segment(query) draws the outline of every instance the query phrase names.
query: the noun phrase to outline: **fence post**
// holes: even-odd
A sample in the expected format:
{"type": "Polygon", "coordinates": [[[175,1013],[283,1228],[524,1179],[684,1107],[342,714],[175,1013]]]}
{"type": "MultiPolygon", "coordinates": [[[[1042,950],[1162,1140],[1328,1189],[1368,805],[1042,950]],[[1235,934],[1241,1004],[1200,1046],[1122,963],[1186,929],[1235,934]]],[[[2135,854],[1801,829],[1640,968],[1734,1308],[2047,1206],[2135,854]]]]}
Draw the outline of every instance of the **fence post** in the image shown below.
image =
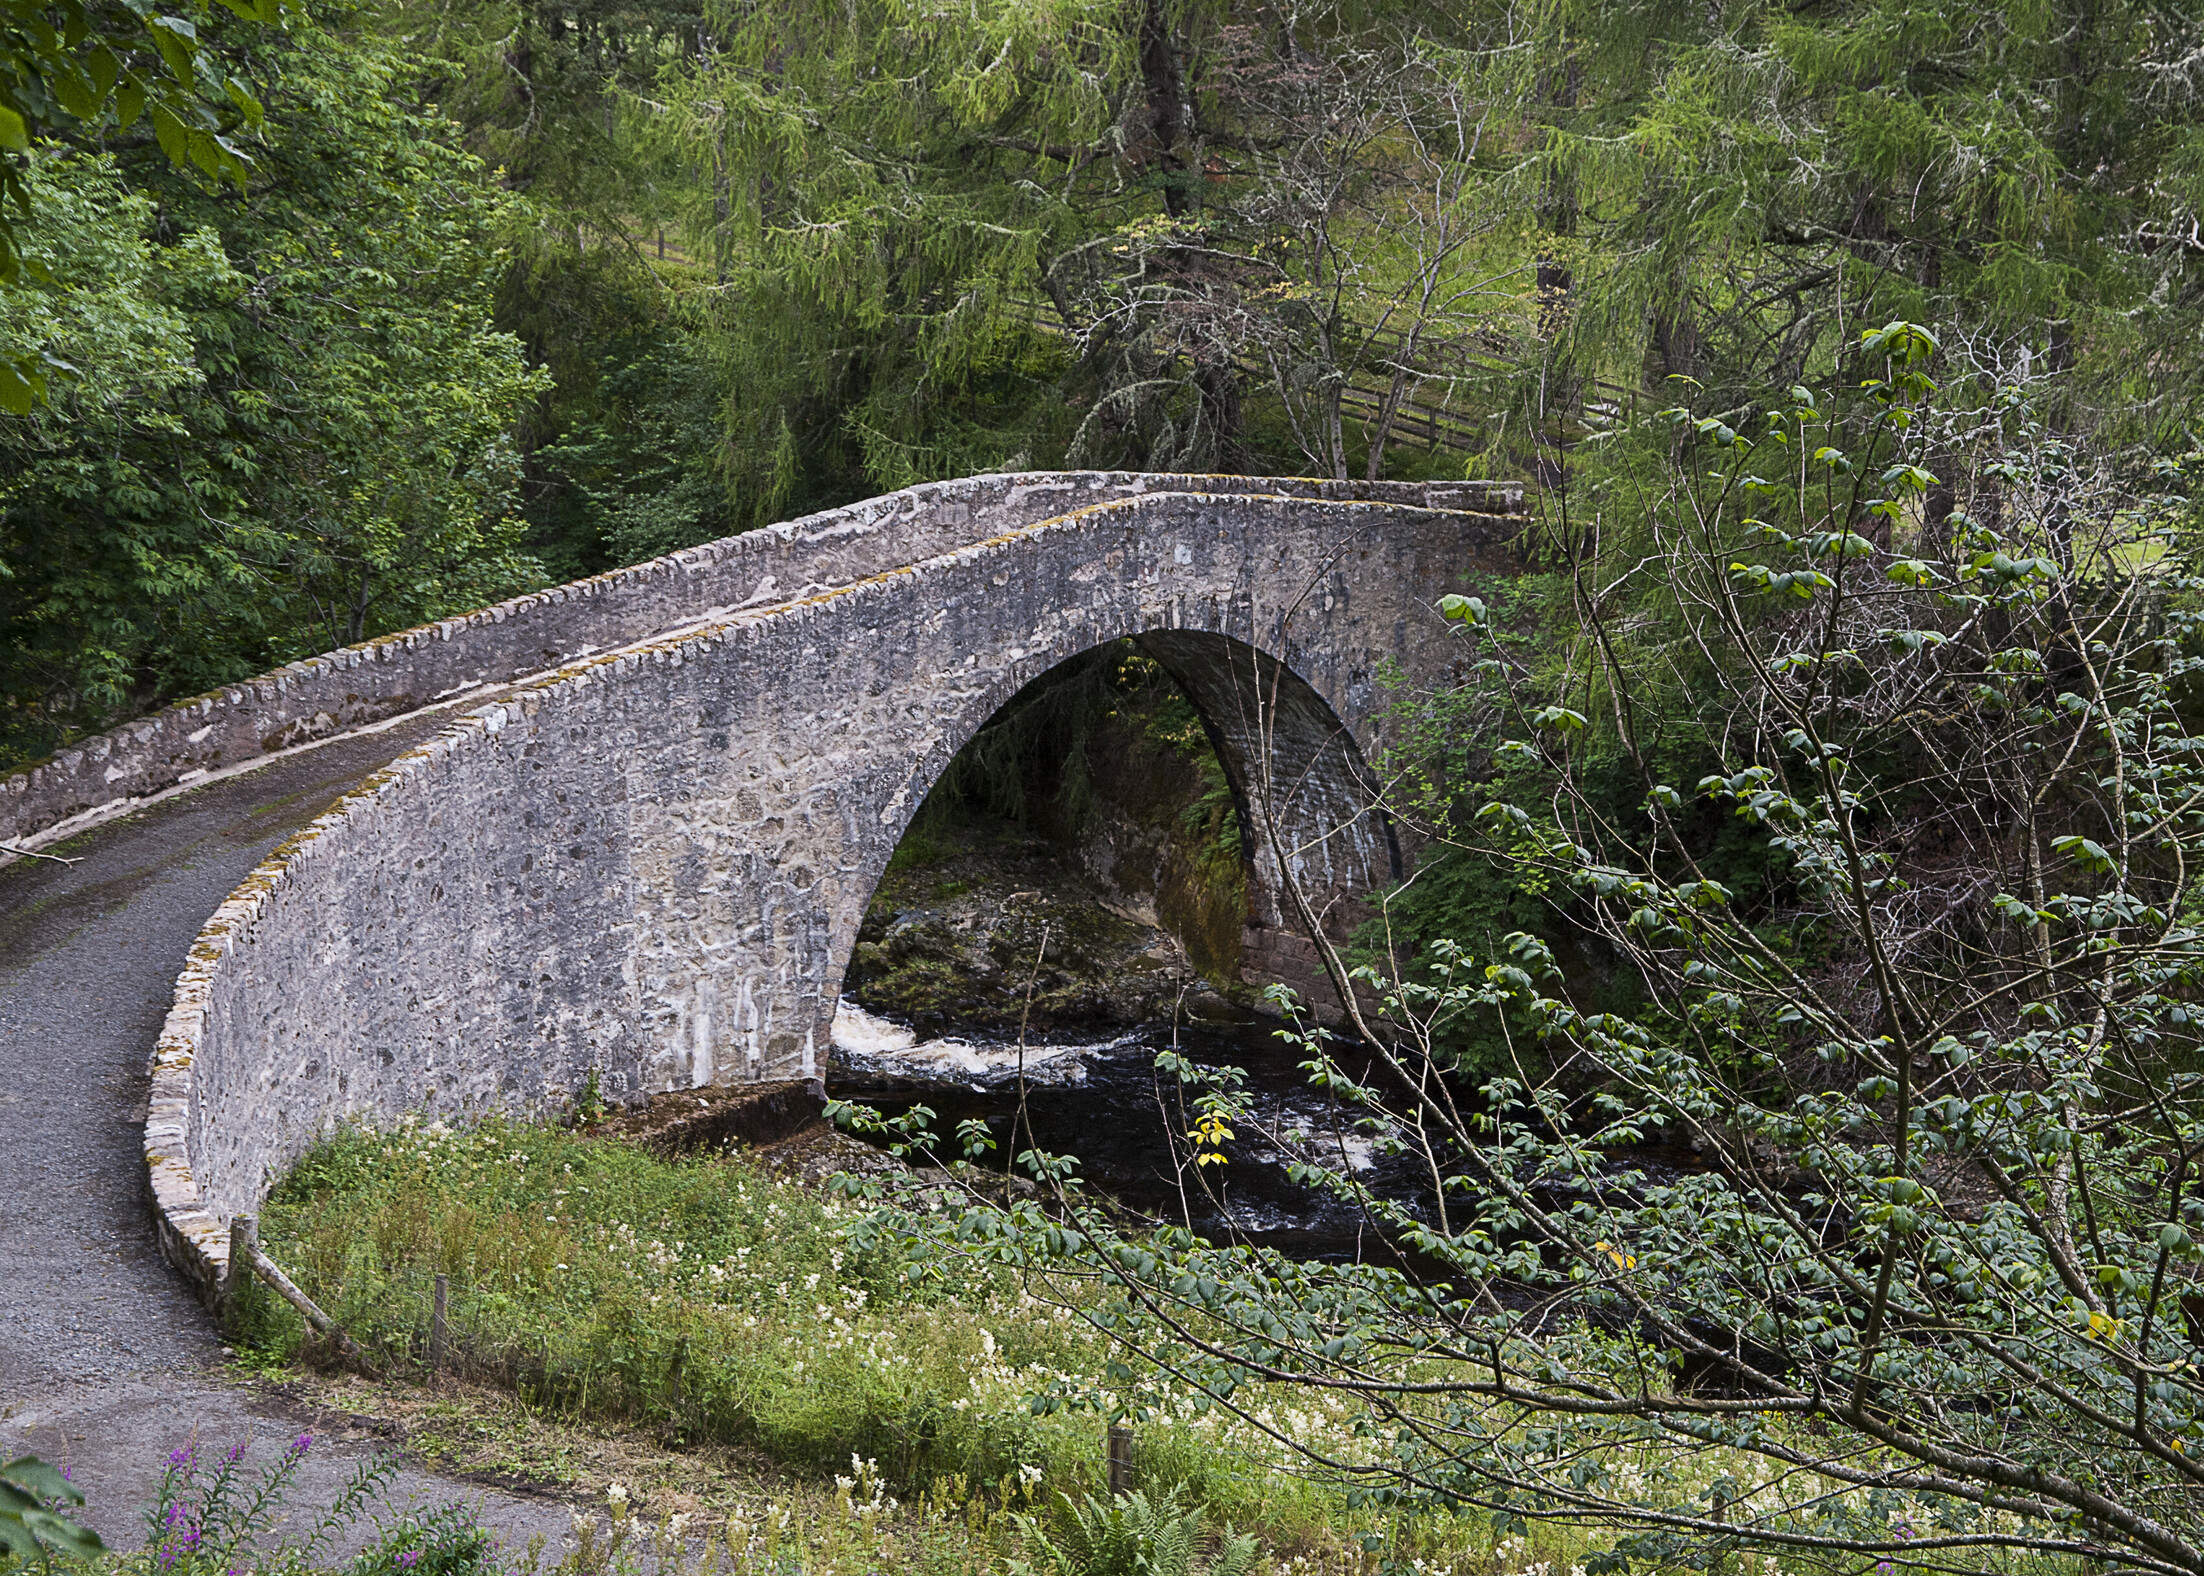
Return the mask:
{"type": "Polygon", "coordinates": [[[1108,1429],[1106,1442],[1108,1485],[1111,1496],[1118,1497],[1130,1494],[1132,1486],[1132,1430],[1125,1424],[1111,1424],[1108,1429]]]}
{"type": "Polygon", "coordinates": [[[229,1256],[218,1298],[226,1314],[237,1293],[250,1281],[254,1271],[254,1259],[257,1253],[257,1218],[251,1214],[238,1214],[231,1218],[229,1256]]]}
{"type": "Polygon", "coordinates": [[[689,1348],[689,1337],[685,1334],[678,1338],[669,1371],[666,1392],[669,1416],[663,1439],[668,1446],[680,1444],[686,1436],[683,1425],[684,1403],[684,1370],[689,1348]]]}
{"type": "Polygon", "coordinates": [[[438,1273],[434,1278],[432,1309],[427,1359],[431,1373],[441,1372],[445,1355],[448,1288],[448,1273],[438,1273]]]}

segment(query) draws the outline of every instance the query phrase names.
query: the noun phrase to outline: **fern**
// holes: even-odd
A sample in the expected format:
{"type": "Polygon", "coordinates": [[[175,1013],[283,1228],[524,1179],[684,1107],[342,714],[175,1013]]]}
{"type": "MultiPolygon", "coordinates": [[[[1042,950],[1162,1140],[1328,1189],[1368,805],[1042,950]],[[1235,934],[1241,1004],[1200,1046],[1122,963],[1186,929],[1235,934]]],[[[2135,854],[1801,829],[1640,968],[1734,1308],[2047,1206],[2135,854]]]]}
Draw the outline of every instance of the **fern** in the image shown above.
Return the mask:
{"type": "Polygon", "coordinates": [[[1213,1538],[1206,1538],[1200,1512],[1184,1507],[1180,1489],[1174,1487],[1155,1501],[1138,1491],[1109,1500],[1088,1499],[1079,1504],[1062,1495],[1060,1525],[1054,1538],[1034,1517],[1018,1518],[1041,1561],[1012,1563],[1016,1576],[1246,1576],[1258,1553],[1258,1540],[1227,1525],[1213,1538]]]}

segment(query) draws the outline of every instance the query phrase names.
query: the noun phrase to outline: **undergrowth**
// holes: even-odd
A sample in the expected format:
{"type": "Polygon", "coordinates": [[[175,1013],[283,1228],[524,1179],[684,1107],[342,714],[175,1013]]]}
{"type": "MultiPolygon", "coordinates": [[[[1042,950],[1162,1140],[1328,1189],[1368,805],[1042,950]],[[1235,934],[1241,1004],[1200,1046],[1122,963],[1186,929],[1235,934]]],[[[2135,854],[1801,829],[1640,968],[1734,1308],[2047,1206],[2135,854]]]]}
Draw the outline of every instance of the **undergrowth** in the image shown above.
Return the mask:
{"type": "MultiPolygon", "coordinates": [[[[494,1122],[463,1131],[436,1124],[343,1133],[315,1147],[271,1195],[262,1218],[263,1244],[386,1373],[430,1381],[425,1361],[434,1275],[449,1276],[446,1368],[511,1387],[530,1405],[561,1415],[653,1427],[672,1446],[706,1442],[754,1448],[819,1485],[856,1470],[843,1501],[941,1502],[997,1507],[987,1550],[962,1542],[978,1568],[1002,1569],[1002,1517],[1038,1514],[1055,1525],[1103,1490],[1103,1419],[1092,1412],[1036,1409],[1032,1398],[1055,1389],[1156,1388],[1156,1375],[1134,1373],[1056,1286],[1045,1299],[1009,1271],[968,1267],[914,1279],[892,1249],[859,1249],[861,1206],[774,1180],[736,1156],[667,1161],[634,1147],[550,1127],[494,1122]]],[[[1279,1569],[1373,1571],[1386,1561],[1493,1576],[1539,1564],[1563,1571],[1582,1553],[1559,1529],[1539,1533],[1555,1547],[1496,1542],[1482,1516],[1420,1518],[1351,1503],[1341,1488],[1287,1471],[1259,1431],[1189,1400],[1146,1419],[1136,1430],[1135,1485],[1152,1496],[1180,1496],[1212,1526],[1252,1530],[1279,1569]]],[[[265,1362],[318,1356],[287,1305],[252,1294],[233,1313],[233,1336],[265,1362]]],[[[1281,1396],[1273,1422],[1304,1433],[1350,1426],[1305,1396],[1281,1396]]]]}
{"type": "MultiPolygon", "coordinates": [[[[340,1321],[389,1383],[439,1383],[425,1361],[434,1276],[449,1276],[445,1370],[506,1386],[540,1415],[644,1429],[672,1450],[709,1444],[762,1453],[796,1475],[721,1492],[693,1526],[686,1512],[643,1523],[619,1484],[605,1487],[610,1522],[580,1513],[563,1548],[530,1550],[513,1576],[732,1576],[744,1572],[860,1576],[887,1570],[1013,1576],[1569,1576],[1620,1568],[1619,1555],[1584,1525],[1401,1506],[1298,1471],[1276,1437],[1301,1440],[1350,1465],[1382,1448],[1345,1401],[1294,1389],[1240,1390],[1233,1415],[1109,1344],[1106,1306],[1083,1298],[1082,1283],[936,1251],[920,1257],[861,1200],[817,1195],[728,1154],[677,1160],[559,1128],[493,1121],[469,1130],[434,1124],[342,1133],[314,1148],[272,1194],[262,1215],[263,1244],[340,1321]],[[1134,1417],[1133,1498],[1105,1493],[1104,1420],[1134,1417]]],[[[233,1335],[262,1362],[326,1360],[286,1305],[255,1292],[233,1306],[233,1335]]],[[[1723,1493],[1740,1460],[1712,1446],[1685,1461],[1659,1455],[1615,1464],[1618,1473],[1723,1493]]],[[[972,1222],[942,1206],[922,1233],[942,1247],[972,1222]]],[[[1734,1576],[1778,1576],[1794,1566],[1740,1551],[1734,1576]]],[[[899,1185],[906,1206],[928,1207],[917,1180],[899,1185]]],[[[1809,1558],[1796,1572],[1836,1568],[1809,1558]]]]}

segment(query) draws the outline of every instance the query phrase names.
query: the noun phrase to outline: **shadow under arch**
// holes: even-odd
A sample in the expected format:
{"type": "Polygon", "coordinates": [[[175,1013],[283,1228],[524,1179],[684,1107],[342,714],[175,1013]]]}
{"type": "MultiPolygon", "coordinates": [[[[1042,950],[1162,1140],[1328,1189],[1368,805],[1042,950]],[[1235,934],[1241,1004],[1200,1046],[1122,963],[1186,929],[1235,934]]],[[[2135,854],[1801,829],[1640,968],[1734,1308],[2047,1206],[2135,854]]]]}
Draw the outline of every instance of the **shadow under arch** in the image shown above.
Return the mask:
{"type": "Polygon", "coordinates": [[[1039,684],[1100,650],[1123,642],[1154,662],[1188,700],[1224,772],[1239,821],[1250,903],[1240,947],[1242,981],[1255,987],[1284,982],[1323,1012],[1337,992],[1307,931],[1312,925],[1342,944],[1366,914],[1365,895],[1402,878],[1404,861],[1392,821],[1378,805],[1377,781],[1353,732],[1330,702],[1288,663],[1234,636],[1195,628],[1147,630],[1086,645],[980,698],[917,764],[875,851],[862,866],[832,927],[828,1001],[836,1000],[847,976],[861,920],[904,837],[960,752],[1039,684]]]}

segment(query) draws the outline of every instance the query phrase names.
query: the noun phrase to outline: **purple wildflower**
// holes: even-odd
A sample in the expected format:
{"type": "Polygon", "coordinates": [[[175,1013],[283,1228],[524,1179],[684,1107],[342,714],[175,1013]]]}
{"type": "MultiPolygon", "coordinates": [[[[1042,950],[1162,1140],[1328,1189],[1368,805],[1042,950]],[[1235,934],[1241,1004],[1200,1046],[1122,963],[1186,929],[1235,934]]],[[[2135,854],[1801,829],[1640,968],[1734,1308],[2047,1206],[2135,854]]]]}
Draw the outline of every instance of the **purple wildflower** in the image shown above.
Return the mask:
{"type": "Polygon", "coordinates": [[[196,1550],[201,1542],[202,1530],[193,1514],[182,1504],[170,1503],[163,1517],[164,1534],[157,1552],[157,1560],[163,1570],[169,1569],[183,1556],[196,1550]]]}
{"type": "Polygon", "coordinates": [[[179,1468],[188,1468],[193,1464],[195,1457],[195,1445],[186,1444],[171,1451],[167,1458],[169,1466],[179,1468]]]}
{"type": "Polygon", "coordinates": [[[400,1570],[410,1570],[418,1563],[422,1556],[422,1551],[417,1549],[401,1551],[396,1557],[396,1563],[400,1570]]]}
{"type": "Polygon", "coordinates": [[[1893,1563],[1887,1559],[1876,1561],[1875,1569],[1879,1576],[1889,1576],[1893,1569],[1893,1563]]]}
{"type": "Polygon", "coordinates": [[[313,1435],[301,1433],[294,1441],[290,1449],[291,1454],[302,1457],[310,1448],[313,1442],[313,1435]]]}
{"type": "Polygon", "coordinates": [[[234,1444],[226,1454],[226,1460],[230,1463],[235,1464],[243,1458],[246,1448],[246,1443],[243,1439],[234,1444]]]}

